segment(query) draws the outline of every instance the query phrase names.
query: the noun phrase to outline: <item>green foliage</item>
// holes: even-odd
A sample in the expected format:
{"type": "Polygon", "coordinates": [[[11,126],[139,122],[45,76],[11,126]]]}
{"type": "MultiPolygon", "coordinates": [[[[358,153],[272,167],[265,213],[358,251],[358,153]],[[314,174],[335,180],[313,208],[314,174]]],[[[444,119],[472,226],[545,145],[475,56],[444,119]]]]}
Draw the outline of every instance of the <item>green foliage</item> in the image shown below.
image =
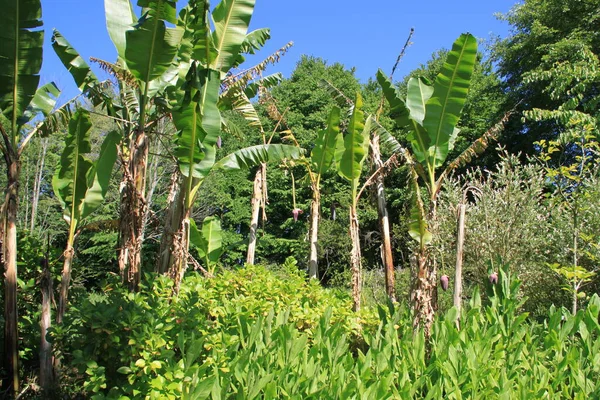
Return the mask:
{"type": "Polygon", "coordinates": [[[598,104],[600,100],[597,90],[600,81],[599,66],[600,45],[594,34],[600,18],[597,12],[600,2],[596,0],[527,0],[517,5],[507,14],[501,17],[511,25],[511,35],[495,44],[493,55],[498,64],[500,74],[506,81],[506,88],[512,103],[521,102],[519,108],[526,118],[522,121],[515,121],[511,131],[512,150],[523,150],[530,153],[536,150],[533,142],[543,139],[555,139],[559,136],[577,134],[582,127],[590,127],[598,134],[598,104]]]}
{"type": "Polygon", "coordinates": [[[322,289],[295,272],[295,262],[289,259],[276,274],[257,267],[251,267],[208,280],[192,274],[183,281],[179,298],[169,301],[170,282],[163,278],[155,279],[139,293],[126,293],[108,284],[103,294],[91,294],[72,309],[70,331],[55,330],[54,335],[69,340],[64,350],[69,364],[80,372],[71,376],[73,386],[92,398],[120,398],[129,397],[210,399],[233,398],[374,398],[523,398],[558,397],[582,399],[597,397],[600,393],[597,382],[600,326],[598,322],[600,298],[594,296],[587,309],[572,315],[566,310],[552,307],[544,324],[527,321],[527,314],[520,313],[519,281],[512,277],[506,266],[500,268],[498,285],[487,285],[488,299],[483,305],[477,289],[467,308],[460,314],[453,308],[437,319],[433,327],[428,358],[422,331],[413,329],[410,315],[403,309],[378,307],[379,319],[366,310],[358,319],[364,327],[357,331],[357,316],[346,310],[350,299],[322,289]]]}
{"type": "Polygon", "coordinates": [[[23,122],[18,121],[24,114],[26,109],[34,98],[40,78],[39,73],[42,63],[42,49],[44,34],[43,30],[35,29],[42,26],[40,0],[3,0],[0,5],[3,11],[0,16],[0,24],[3,28],[0,34],[0,40],[3,44],[0,50],[0,108],[4,116],[8,119],[12,137],[12,146],[16,147],[19,133],[17,129],[23,122]]]}
{"type": "Polygon", "coordinates": [[[190,244],[196,248],[200,257],[203,261],[209,272],[213,273],[215,264],[219,261],[219,259],[223,252],[221,224],[219,218],[211,216],[204,219],[201,230],[198,229],[193,219],[190,220],[190,244]]]}
{"type": "Polygon", "coordinates": [[[69,125],[69,132],[59,166],[53,179],[54,192],[60,200],[64,209],[64,218],[76,227],[79,221],[87,216],[101,204],[108,188],[113,166],[117,157],[116,143],[120,140],[120,135],[114,131],[107,135],[100,150],[99,157],[95,163],[89,160],[85,155],[91,153],[91,146],[89,138],[89,132],[92,125],[88,111],[79,109],[69,125]]]}

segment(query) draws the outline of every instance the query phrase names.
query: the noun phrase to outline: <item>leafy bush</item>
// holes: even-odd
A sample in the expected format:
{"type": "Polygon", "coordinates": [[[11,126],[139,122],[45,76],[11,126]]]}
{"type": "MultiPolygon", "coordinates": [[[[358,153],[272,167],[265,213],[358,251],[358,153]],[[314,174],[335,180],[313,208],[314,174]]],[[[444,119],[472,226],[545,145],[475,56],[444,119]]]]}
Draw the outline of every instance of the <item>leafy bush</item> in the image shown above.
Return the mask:
{"type": "Polygon", "coordinates": [[[294,263],[289,261],[278,271],[268,271],[258,266],[227,272],[211,280],[193,274],[184,280],[179,298],[169,299],[171,284],[162,277],[154,278],[139,294],[124,293],[108,285],[103,294],[91,295],[72,310],[69,319],[71,334],[56,331],[57,343],[72,338],[62,347],[72,381],[94,398],[202,399],[249,398],[345,399],[350,398],[388,399],[393,398],[597,398],[600,394],[600,348],[598,315],[600,311],[600,298],[594,296],[586,309],[573,316],[565,309],[551,308],[548,319],[542,324],[528,321],[528,315],[520,312],[523,301],[519,294],[519,281],[512,278],[507,266],[500,269],[498,285],[487,285],[487,303],[483,304],[476,288],[469,306],[460,314],[453,307],[435,322],[430,343],[426,344],[422,331],[413,329],[411,315],[403,308],[379,307],[377,319],[368,310],[358,317],[350,311],[351,300],[345,295],[322,289],[294,271],[294,263]]]}

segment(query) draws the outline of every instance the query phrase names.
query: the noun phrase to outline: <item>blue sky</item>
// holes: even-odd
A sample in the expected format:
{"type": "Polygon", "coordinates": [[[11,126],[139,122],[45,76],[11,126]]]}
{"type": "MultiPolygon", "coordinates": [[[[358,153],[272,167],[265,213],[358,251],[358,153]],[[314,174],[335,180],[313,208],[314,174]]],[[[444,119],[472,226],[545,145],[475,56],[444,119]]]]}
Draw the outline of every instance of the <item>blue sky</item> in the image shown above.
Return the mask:
{"type": "MultiPolygon", "coordinates": [[[[455,38],[464,32],[469,32],[481,39],[488,39],[495,36],[505,37],[509,32],[509,26],[495,17],[495,13],[506,13],[518,0],[422,0],[418,1],[384,0],[370,2],[351,0],[308,0],[300,1],[278,0],[257,0],[255,10],[250,29],[265,27],[271,28],[272,38],[260,55],[262,59],[291,40],[295,44],[278,65],[270,68],[269,72],[281,72],[288,78],[302,54],[307,54],[323,58],[330,63],[339,62],[349,68],[355,66],[357,78],[364,82],[374,75],[379,67],[389,72],[406,39],[411,27],[416,28],[412,43],[394,78],[399,79],[422,63],[426,62],[437,49],[450,47],[455,38]]],[[[43,82],[54,81],[63,91],[65,99],[77,94],[77,88],[49,45],[53,27],[58,29],[88,62],[90,56],[111,61],[116,60],[116,52],[106,32],[103,0],[42,0],[44,26],[46,30],[45,56],[41,74],[43,82]]],[[[103,77],[97,67],[93,66],[96,73],[103,77]]]]}

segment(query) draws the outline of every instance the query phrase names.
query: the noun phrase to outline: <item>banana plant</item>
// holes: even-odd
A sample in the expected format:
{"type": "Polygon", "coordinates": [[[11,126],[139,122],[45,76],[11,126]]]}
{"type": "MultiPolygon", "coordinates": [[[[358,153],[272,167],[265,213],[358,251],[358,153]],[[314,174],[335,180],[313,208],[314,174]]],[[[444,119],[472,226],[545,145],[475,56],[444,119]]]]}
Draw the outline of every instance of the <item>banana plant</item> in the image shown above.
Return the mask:
{"type": "MultiPolygon", "coordinates": [[[[179,169],[183,178],[176,206],[180,211],[171,224],[171,232],[166,236],[172,240],[168,246],[161,246],[161,258],[168,264],[158,270],[168,267],[169,275],[175,280],[174,291],[177,292],[183,275],[187,267],[190,238],[190,217],[193,204],[206,175],[215,167],[216,144],[221,132],[222,120],[219,107],[220,103],[219,93],[230,70],[241,62],[241,53],[253,51],[266,39],[265,33],[248,33],[248,26],[254,10],[254,0],[223,0],[212,11],[213,31],[209,23],[210,7],[209,1],[190,1],[184,38],[185,47],[191,50],[188,69],[184,77],[180,76],[175,90],[171,97],[173,121],[177,130],[175,154],[178,160],[179,169]],[[163,252],[168,252],[169,256],[162,258],[163,252]]],[[[262,162],[286,153],[284,145],[265,145],[257,147],[243,149],[226,158],[217,168],[229,169],[236,165],[240,167],[248,166],[255,162],[262,162]]],[[[297,149],[287,149],[287,153],[298,152],[297,149]]]]}
{"type": "Polygon", "coordinates": [[[123,179],[121,183],[121,200],[119,234],[121,240],[118,260],[121,275],[131,290],[137,290],[141,276],[142,247],[145,227],[146,201],[146,183],[149,143],[149,135],[167,113],[159,106],[164,92],[176,83],[179,72],[179,61],[183,58],[177,54],[182,48],[183,29],[178,23],[175,0],[160,0],[154,1],[138,0],[137,5],[142,8],[139,20],[129,0],[105,0],[105,10],[108,33],[118,53],[116,64],[96,59],[101,67],[117,78],[119,88],[120,102],[116,121],[122,133],[122,140],[119,153],[123,170],[123,179]]]}
{"type": "Polygon", "coordinates": [[[209,216],[204,219],[201,229],[198,229],[194,220],[190,219],[190,244],[195,247],[206,268],[206,273],[210,276],[214,275],[216,263],[217,263],[224,250],[222,240],[222,232],[220,220],[215,216],[209,216]]]}
{"type": "MultiPolygon", "coordinates": [[[[449,154],[460,131],[457,127],[461,111],[466,101],[469,87],[477,56],[477,41],[471,34],[463,34],[454,43],[440,72],[431,86],[429,82],[422,78],[411,78],[408,83],[406,99],[402,97],[381,69],[376,76],[390,105],[390,115],[395,121],[397,126],[407,130],[412,153],[405,152],[404,156],[410,168],[410,175],[413,188],[413,203],[409,224],[409,234],[418,244],[415,254],[416,270],[417,274],[412,292],[415,310],[414,325],[424,327],[426,336],[429,337],[434,315],[437,281],[435,260],[431,257],[430,246],[433,240],[432,230],[435,230],[437,202],[445,177],[454,169],[467,162],[486,147],[489,141],[496,137],[509,115],[507,115],[439,173],[449,154]],[[428,196],[427,201],[423,201],[422,194],[425,190],[428,196]]],[[[390,135],[385,135],[384,141],[391,142],[390,135]]]]}
{"type": "Polygon", "coordinates": [[[105,137],[97,160],[93,163],[87,156],[92,150],[90,140],[90,130],[92,126],[89,112],[83,109],[78,109],[69,124],[68,132],[65,142],[65,148],[61,156],[60,162],[52,181],[53,190],[64,210],[63,217],[69,226],[66,248],[63,254],[64,260],[56,323],[61,324],[66,310],[74,252],[74,243],[80,223],[96,209],[103,202],[109,183],[113,167],[117,157],[117,144],[120,140],[120,134],[116,131],[112,131],[105,137]]]}
{"type": "Polygon", "coordinates": [[[4,329],[6,380],[3,384],[15,398],[19,389],[18,364],[17,293],[17,224],[18,199],[21,156],[29,141],[39,132],[39,123],[32,129],[24,129],[27,123],[40,114],[48,115],[54,107],[60,91],[53,83],[38,87],[40,78],[39,73],[42,64],[44,32],[42,28],[40,0],[0,0],[0,27],[0,40],[2,44],[0,48],[0,111],[2,115],[0,119],[0,150],[6,163],[7,183],[2,211],[0,231],[2,242],[2,253],[4,268],[4,329]]]}
{"type": "Polygon", "coordinates": [[[335,153],[335,157],[339,175],[350,182],[351,190],[351,203],[349,208],[350,228],[350,235],[352,243],[351,260],[352,285],[353,307],[356,312],[360,309],[361,297],[361,254],[357,208],[359,196],[359,188],[360,178],[364,161],[368,153],[370,132],[372,128],[372,119],[370,115],[365,122],[364,112],[362,111],[363,101],[361,95],[357,93],[352,113],[349,119],[346,135],[343,138],[343,145],[337,146],[335,153]]]}

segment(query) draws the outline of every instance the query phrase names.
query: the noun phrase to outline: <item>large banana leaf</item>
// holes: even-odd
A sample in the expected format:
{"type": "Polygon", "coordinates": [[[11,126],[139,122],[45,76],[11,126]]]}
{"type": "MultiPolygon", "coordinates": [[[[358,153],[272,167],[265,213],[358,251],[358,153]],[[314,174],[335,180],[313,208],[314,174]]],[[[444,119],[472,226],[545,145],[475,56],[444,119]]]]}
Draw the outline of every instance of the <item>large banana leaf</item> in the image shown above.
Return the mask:
{"type": "Polygon", "coordinates": [[[337,141],[340,134],[340,117],[341,111],[339,107],[334,107],[331,111],[328,118],[327,129],[320,131],[311,154],[311,159],[315,173],[320,176],[329,169],[334,159],[337,141]]]}
{"type": "Polygon", "coordinates": [[[477,50],[477,41],[475,37],[469,34],[462,34],[454,43],[440,72],[435,80],[433,94],[427,103],[423,125],[430,139],[430,147],[428,153],[428,164],[435,168],[441,166],[445,160],[450,149],[450,143],[467,96],[471,78],[476,60],[477,50]]]}
{"type": "Polygon", "coordinates": [[[138,21],[133,10],[130,0],[105,0],[105,12],[107,28],[110,37],[117,51],[118,56],[121,60],[125,60],[126,38],[126,31],[133,29],[133,25],[138,21]]]}
{"type": "Polygon", "coordinates": [[[89,66],[85,61],[66,39],[61,35],[59,31],[55,29],[53,32],[52,41],[52,47],[54,48],[55,52],[63,64],[71,74],[81,92],[85,92],[93,85],[95,85],[98,81],[95,75],[91,70],[89,66]]]}
{"type": "Polygon", "coordinates": [[[239,52],[246,38],[248,28],[255,4],[255,0],[222,0],[213,11],[212,16],[215,29],[213,33],[213,42],[218,55],[213,64],[213,68],[225,73],[236,63],[239,52]]]}
{"type": "Polygon", "coordinates": [[[145,18],[149,17],[162,19],[169,23],[174,24],[177,22],[177,17],[176,6],[177,0],[138,0],[138,6],[142,7],[142,14],[145,18]]]}
{"type": "Polygon", "coordinates": [[[304,155],[304,150],[296,146],[276,144],[261,145],[253,146],[241,149],[232,153],[218,161],[214,167],[215,169],[230,170],[248,169],[263,162],[268,162],[279,161],[285,159],[295,160],[300,158],[304,155]]]}
{"type": "Polygon", "coordinates": [[[204,260],[206,268],[209,268],[216,263],[217,263],[223,252],[221,223],[218,217],[214,216],[209,216],[204,219],[201,230],[198,229],[194,220],[190,220],[190,243],[197,249],[200,256],[204,260]]]}
{"type": "Polygon", "coordinates": [[[431,98],[433,91],[433,87],[427,85],[423,78],[413,78],[409,80],[407,87],[407,95],[406,106],[409,112],[411,123],[411,130],[407,136],[407,138],[410,142],[416,159],[421,163],[425,163],[428,158],[428,152],[431,145],[431,141],[430,137],[423,127],[423,122],[425,115],[427,101],[431,98]]]}
{"type": "Polygon", "coordinates": [[[241,53],[250,54],[255,54],[255,52],[261,49],[271,37],[269,28],[261,28],[248,33],[245,38],[241,46],[240,51],[241,53]]]}
{"type": "Polygon", "coordinates": [[[377,80],[382,88],[383,93],[389,103],[391,108],[390,112],[390,116],[396,123],[399,128],[404,128],[410,124],[409,116],[409,112],[405,103],[400,96],[400,94],[396,88],[383,71],[379,70],[377,73],[377,80]]]}
{"type": "Polygon", "coordinates": [[[11,122],[11,134],[16,145],[18,134],[18,120],[23,114],[31,102],[37,90],[40,77],[39,73],[42,63],[42,50],[44,34],[43,30],[34,30],[42,25],[40,0],[0,0],[0,109],[4,115],[11,122]]]}
{"type": "Polygon", "coordinates": [[[189,2],[191,8],[190,13],[195,16],[191,20],[190,26],[193,38],[192,40],[193,58],[201,63],[207,69],[210,65],[213,69],[217,69],[213,64],[218,55],[217,51],[213,42],[213,35],[211,35],[209,16],[210,5],[208,0],[193,0],[189,2]]]}
{"type": "Polygon", "coordinates": [[[154,79],[159,77],[169,69],[176,54],[183,34],[182,30],[178,28],[167,28],[166,22],[175,23],[174,2],[165,0],[151,1],[140,0],[137,4],[143,7],[144,16],[132,30],[126,31],[125,59],[130,72],[138,79],[147,84],[154,79]]]}
{"type": "Polygon", "coordinates": [[[173,121],[178,131],[177,146],[175,152],[182,174],[187,177],[202,178],[206,175],[207,171],[202,162],[206,155],[206,151],[214,147],[220,134],[221,117],[217,106],[220,84],[220,74],[217,70],[197,69],[196,64],[192,64],[186,82],[187,90],[184,97],[184,103],[177,111],[173,112],[173,121]]]}
{"type": "Polygon", "coordinates": [[[83,109],[79,109],[74,115],[70,122],[67,136],[65,140],[65,146],[59,164],[52,181],[54,192],[63,206],[64,210],[64,218],[70,223],[72,218],[76,224],[79,219],[82,205],[87,189],[88,182],[87,175],[94,165],[85,155],[91,153],[91,147],[89,133],[92,126],[91,120],[88,112],[83,109]]]}
{"type": "Polygon", "coordinates": [[[23,125],[32,120],[36,116],[41,113],[42,115],[46,116],[50,115],[56,104],[58,98],[61,92],[56,85],[52,82],[38,88],[31,102],[23,114],[18,120],[18,125],[23,125]]]}
{"type": "Polygon", "coordinates": [[[370,128],[365,130],[364,115],[362,110],[363,102],[361,95],[357,93],[354,109],[349,122],[346,135],[344,138],[344,150],[338,162],[339,174],[344,178],[352,182],[358,181],[362,170],[362,166],[367,154],[369,140],[370,128]]]}
{"type": "Polygon", "coordinates": [[[106,195],[112,174],[113,167],[117,158],[117,146],[121,139],[121,134],[117,131],[111,131],[105,138],[102,144],[98,158],[88,173],[87,180],[87,189],[83,203],[83,207],[79,218],[83,219],[89,215],[101,205],[106,195]]]}
{"type": "Polygon", "coordinates": [[[74,226],[98,207],[103,200],[106,193],[117,154],[117,144],[121,138],[115,131],[108,134],[101,147],[98,160],[94,163],[85,156],[91,152],[91,147],[89,133],[92,126],[89,112],[80,108],[73,116],[69,124],[69,128],[60,162],[52,181],[54,192],[64,208],[64,217],[66,221],[74,226]]]}

